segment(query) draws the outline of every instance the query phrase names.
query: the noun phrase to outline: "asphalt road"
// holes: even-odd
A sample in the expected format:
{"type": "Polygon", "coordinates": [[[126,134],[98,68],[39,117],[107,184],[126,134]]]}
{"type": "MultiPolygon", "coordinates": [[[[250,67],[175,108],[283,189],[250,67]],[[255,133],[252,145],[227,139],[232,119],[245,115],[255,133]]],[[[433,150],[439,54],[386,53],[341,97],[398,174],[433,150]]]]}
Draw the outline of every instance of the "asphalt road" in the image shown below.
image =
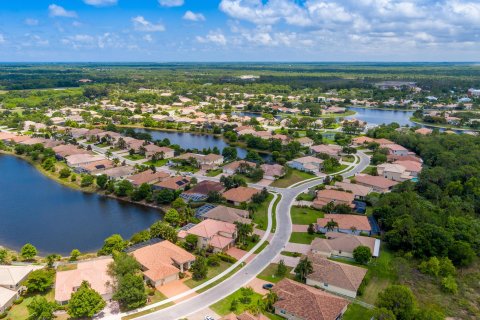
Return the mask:
{"type": "MultiPolygon", "coordinates": [[[[290,216],[290,208],[297,195],[305,191],[310,188],[322,183],[322,179],[311,181],[296,187],[283,189],[277,188],[271,190],[279,193],[282,197],[277,206],[276,215],[276,219],[277,223],[274,235],[269,245],[249,263],[238,272],[214,287],[194,297],[164,309],[136,318],[144,320],[173,320],[185,317],[207,307],[229,295],[250,282],[259,273],[270,264],[273,259],[282,251],[289,240],[292,228],[292,224],[290,216]]],[[[368,156],[362,152],[357,152],[360,160],[355,167],[341,175],[346,178],[361,172],[369,165],[370,161],[368,156]]]]}

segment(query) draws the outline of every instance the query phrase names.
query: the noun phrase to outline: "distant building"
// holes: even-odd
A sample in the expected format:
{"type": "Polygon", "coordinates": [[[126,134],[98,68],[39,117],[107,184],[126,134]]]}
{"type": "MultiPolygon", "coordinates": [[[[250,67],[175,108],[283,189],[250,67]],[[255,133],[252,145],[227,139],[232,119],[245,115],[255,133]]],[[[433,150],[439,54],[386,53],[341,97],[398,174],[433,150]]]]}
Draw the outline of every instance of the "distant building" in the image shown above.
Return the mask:
{"type": "Polygon", "coordinates": [[[480,89],[477,89],[471,88],[469,89],[468,89],[467,93],[469,97],[480,97],[480,89]]]}

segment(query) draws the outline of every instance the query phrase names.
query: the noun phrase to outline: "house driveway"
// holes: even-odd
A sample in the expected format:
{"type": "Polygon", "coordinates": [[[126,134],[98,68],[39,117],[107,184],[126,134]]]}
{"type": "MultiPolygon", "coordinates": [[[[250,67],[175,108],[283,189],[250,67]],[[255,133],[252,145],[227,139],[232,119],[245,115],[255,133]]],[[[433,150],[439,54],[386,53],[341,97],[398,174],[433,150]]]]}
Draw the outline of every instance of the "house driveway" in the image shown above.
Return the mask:
{"type": "Polygon", "coordinates": [[[306,232],[304,233],[308,232],[308,225],[304,225],[294,224],[292,226],[292,232],[306,232]]]}
{"type": "MultiPolygon", "coordinates": [[[[161,286],[157,286],[156,289],[163,294],[168,298],[175,296],[179,294],[190,290],[191,288],[187,286],[183,283],[183,280],[177,280],[166,284],[166,285],[161,286]]],[[[182,301],[190,298],[199,294],[195,293],[192,293],[186,297],[184,297],[175,301],[176,302],[182,301]]]]}
{"type": "MultiPolygon", "coordinates": [[[[248,253],[247,251],[234,247],[233,247],[226,251],[226,253],[235,258],[238,260],[240,259],[248,253]]],[[[244,261],[247,263],[249,263],[256,255],[257,254],[252,254],[244,261]]]]}
{"type": "Polygon", "coordinates": [[[250,287],[256,292],[262,295],[262,296],[267,294],[270,291],[268,290],[263,288],[263,285],[266,284],[271,284],[270,282],[257,278],[255,278],[246,285],[243,287],[250,287]]]}
{"type": "Polygon", "coordinates": [[[265,186],[265,187],[268,186],[274,182],[273,180],[263,179],[255,183],[256,185],[265,186]]]}
{"type": "Polygon", "coordinates": [[[285,247],[285,251],[296,252],[303,254],[308,254],[311,248],[311,245],[307,244],[290,243],[289,241],[285,247]]]}
{"type": "Polygon", "coordinates": [[[272,261],[272,263],[276,263],[278,264],[280,260],[284,260],[285,265],[291,267],[295,268],[297,265],[300,259],[300,257],[293,257],[285,256],[278,254],[272,261]]]}

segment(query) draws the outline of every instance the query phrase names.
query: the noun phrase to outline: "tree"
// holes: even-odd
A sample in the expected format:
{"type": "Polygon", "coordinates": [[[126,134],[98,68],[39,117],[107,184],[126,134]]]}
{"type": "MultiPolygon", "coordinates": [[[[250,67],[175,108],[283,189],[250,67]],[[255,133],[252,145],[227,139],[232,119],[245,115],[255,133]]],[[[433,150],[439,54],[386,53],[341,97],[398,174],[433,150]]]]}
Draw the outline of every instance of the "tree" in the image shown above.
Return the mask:
{"type": "Polygon", "coordinates": [[[8,255],[8,251],[6,249],[0,248],[0,264],[3,264],[7,262],[8,255]]]}
{"type": "Polygon", "coordinates": [[[311,262],[308,258],[308,257],[303,258],[305,259],[301,259],[295,268],[294,271],[299,279],[303,282],[307,281],[306,280],[306,277],[313,272],[313,267],[311,262]]]}
{"type": "Polygon", "coordinates": [[[362,264],[366,264],[370,261],[372,254],[370,248],[366,246],[359,246],[355,248],[353,252],[353,256],[356,262],[362,264]]]}
{"type": "Polygon", "coordinates": [[[274,305],[278,300],[278,295],[274,292],[273,291],[269,291],[266,295],[264,299],[264,303],[265,309],[269,312],[273,313],[274,311],[274,305]]]}
{"type": "Polygon", "coordinates": [[[227,160],[235,160],[237,157],[237,149],[234,147],[225,147],[222,152],[222,156],[227,160]]]}
{"type": "Polygon", "coordinates": [[[194,262],[191,266],[190,270],[192,273],[192,278],[195,280],[201,280],[206,278],[208,271],[207,261],[206,261],[205,257],[201,256],[197,256],[196,260],[194,262]]]}
{"type": "Polygon", "coordinates": [[[315,227],[313,223],[309,224],[309,225],[307,229],[308,234],[311,234],[312,235],[316,233],[315,227]]]}
{"type": "Polygon", "coordinates": [[[413,294],[409,288],[405,286],[399,285],[391,285],[383,291],[379,293],[377,298],[376,305],[379,308],[384,308],[392,312],[398,320],[410,320],[414,318],[415,304],[415,298],[413,294]]]}
{"type": "Polygon", "coordinates": [[[161,221],[156,221],[150,228],[150,232],[151,238],[161,238],[169,241],[173,243],[177,242],[177,234],[176,230],[165,222],[161,221]]]}
{"type": "Polygon", "coordinates": [[[325,227],[327,230],[328,231],[332,231],[336,229],[334,228],[338,228],[338,223],[332,219],[326,223],[325,227]]]}
{"type": "Polygon", "coordinates": [[[235,223],[237,227],[237,233],[238,241],[243,244],[245,244],[247,239],[248,239],[249,235],[253,232],[253,228],[252,224],[243,223],[237,222],[235,222],[235,223]]]}
{"type": "Polygon", "coordinates": [[[81,318],[86,317],[90,318],[102,310],[106,306],[106,302],[103,299],[99,293],[92,289],[90,285],[87,281],[83,281],[81,285],[78,290],[71,294],[71,298],[68,304],[68,314],[75,318],[81,318]]]}
{"type": "Polygon", "coordinates": [[[172,208],[167,211],[164,217],[165,220],[173,226],[177,226],[180,222],[180,216],[177,210],[176,210],[172,208]]]}
{"type": "Polygon", "coordinates": [[[68,178],[71,174],[71,170],[68,168],[64,168],[62,169],[61,169],[59,173],[61,179],[62,178],[68,178]]]}
{"type": "Polygon", "coordinates": [[[76,261],[81,254],[81,252],[77,249],[73,249],[70,254],[70,261],[76,261]]]}
{"type": "Polygon", "coordinates": [[[396,318],[392,311],[385,308],[376,308],[374,311],[373,315],[373,319],[376,320],[396,320],[396,318]]]}
{"type": "Polygon", "coordinates": [[[126,180],[122,180],[116,184],[114,194],[120,197],[124,197],[128,195],[130,195],[134,188],[132,183],[130,181],[126,180]]]}
{"type": "Polygon", "coordinates": [[[458,292],[458,286],[456,281],[454,277],[450,275],[446,277],[445,277],[441,280],[441,284],[442,290],[448,293],[455,294],[458,292]]]}
{"type": "Polygon", "coordinates": [[[137,260],[132,256],[126,253],[122,252],[118,252],[113,255],[113,262],[108,265],[108,272],[111,276],[116,278],[120,278],[128,274],[134,274],[142,269],[137,260]]]}
{"type": "Polygon", "coordinates": [[[167,204],[172,202],[175,198],[175,196],[172,190],[168,189],[162,189],[156,194],[155,199],[155,201],[160,204],[167,204]]]}
{"type": "Polygon", "coordinates": [[[103,246],[98,252],[99,255],[107,255],[112,254],[113,251],[117,251],[119,252],[126,248],[127,242],[118,234],[114,234],[104,240],[104,244],[103,246]]]}
{"type": "Polygon", "coordinates": [[[277,269],[275,275],[280,278],[284,277],[287,273],[288,270],[283,259],[281,259],[278,264],[277,269]]]}
{"type": "Polygon", "coordinates": [[[36,247],[29,243],[26,243],[21,249],[21,257],[26,260],[30,260],[34,258],[37,254],[37,250],[36,247]]]}
{"type": "Polygon", "coordinates": [[[96,176],[96,182],[97,186],[101,188],[101,189],[105,189],[108,181],[108,176],[105,174],[101,174],[103,175],[96,176]]]}
{"type": "Polygon", "coordinates": [[[55,262],[56,261],[61,258],[61,256],[57,254],[50,254],[46,256],[47,263],[47,267],[50,268],[52,268],[55,262]]]}
{"type": "Polygon", "coordinates": [[[93,184],[94,179],[95,178],[91,175],[86,174],[88,175],[83,175],[81,181],[81,187],[87,187],[93,184]]]}
{"type": "Polygon", "coordinates": [[[185,243],[188,251],[193,251],[197,246],[198,241],[198,237],[196,235],[192,234],[188,234],[185,238],[185,243]]]}
{"type": "Polygon", "coordinates": [[[436,257],[431,257],[430,259],[422,262],[419,266],[419,271],[425,274],[428,274],[432,276],[436,277],[439,275],[440,271],[440,260],[436,257]]]}
{"type": "Polygon", "coordinates": [[[134,244],[144,242],[150,239],[150,234],[149,230],[143,230],[141,231],[136,233],[131,237],[130,242],[134,244]]]}
{"type": "Polygon", "coordinates": [[[183,199],[179,197],[180,198],[175,199],[171,204],[171,206],[175,209],[179,211],[183,211],[187,206],[187,205],[183,199]]]}
{"type": "Polygon", "coordinates": [[[475,252],[470,245],[470,244],[464,241],[455,241],[452,245],[449,250],[448,255],[451,260],[456,266],[460,266],[465,267],[471,265],[474,260],[476,256],[475,252]]]}
{"type": "Polygon", "coordinates": [[[51,288],[53,284],[55,272],[50,269],[40,269],[31,272],[28,276],[25,285],[27,288],[29,293],[44,292],[51,288]]]}
{"type": "Polygon", "coordinates": [[[119,302],[124,308],[131,309],[137,308],[145,305],[147,300],[147,295],[145,289],[143,278],[141,275],[137,275],[129,273],[120,278],[118,283],[118,287],[113,296],[113,299],[119,302]]]}
{"type": "Polygon", "coordinates": [[[27,306],[29,314],[29,319],[40,320],[49,320],[55,318],[54,313],[57,309],[57,305],[53,302],[49,302],[45,297],[41,296],[35,296],[32,300],[27,306]]]}

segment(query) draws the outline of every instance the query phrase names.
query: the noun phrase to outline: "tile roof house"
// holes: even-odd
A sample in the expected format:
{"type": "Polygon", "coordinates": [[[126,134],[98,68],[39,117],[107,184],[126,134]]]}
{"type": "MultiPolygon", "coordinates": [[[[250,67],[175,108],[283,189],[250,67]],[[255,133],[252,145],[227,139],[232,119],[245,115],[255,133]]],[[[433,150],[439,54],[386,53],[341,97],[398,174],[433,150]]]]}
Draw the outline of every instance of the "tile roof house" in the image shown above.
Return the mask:
{"type": "Polygon", "coordinates": [[[3,287],[0,287],[0,315],[4,313],[7,309],[13,305],[14,301],[18,299],[19,295],[20,294],[16,291],[7,289],[3,287]]]}
{"type": "Polygon", "coordinates": [[[77,173],[84,173],[95,174],[99,173],[99,172],[107,169],[114,168],[114,162],[108,159],[102,159],[97,161],[81,164],[80,164],[74,167],[73,171],[77,173]]]}
{"type": "Polygon", "coordinates": [[[247,165],[252,168],[254,168],[256,167],[256,163],[244,160],[239,160],[230,163],[224,166],[223,167],[223,173],[230,174],[235,174],[240,166],[243,164],[243,165],[247,165]]]}
{"type": "Polygon", "coordinates": [[[22,282],[26,279],[31,272],[43,268],[42,266],[27,265],[23,266],[4,265],[0,265],[0,287],[3,287],[7,289],[15,291],[20,291],[22,282]]]}
{"type": "Polygon", "coordinates": [[[342,147],[338,145],[327,145],[321,144],[323,145],[317,145],[310,147],[310,149],[313,153],[318,154],[326,154],[331,157],[338,159],[340,159],[340,155],[342,151],[342,147]]]}
{"type": "Polygon", "coordinates": [[[179,273],[184,272],[189,269],[191,265],[195,260],[195,256],[176,245],[164,239],[163,241],[140,248],[132,252],[132,253],[136,260],[140,263],[145,279],[155,287],[164,285],[165,284],[179,279],[179,273]]]}
{"type": "Polygon", "coordinates": [[[110,168],[97,172],[96,175],[106,174],[109,178],[118,179],[122,179],[127,177],[131,175],[135,172],[135,168],[131,166],[127,165],[123,166],[119,166],[111,168],[110,168]]]}
{"type": "Polygon", "coordinates": [[[234,224],[216,220],[210,219],[206,219],[189,229],[183,232],[179,233],[180,238],[189,234],[195,234],[198,238],[198,247],[205,248],[209,246],[213,247],[214,252],[225,251],[232,247],[237,236],[236,227],[234,224]]]}
{"type": "Polygon", "coordinates": [[[144,146],[144,147],[146,151],[145,155],[149,158],[153,156],[155,154],[161,154],[163,159],[169,159],[174,157],[174,149],[172,149],[168,147],[162,147],[152,144],[148,144],[144,146]]]}
{"type": "Polygon", "coordinates": [[[369,247],[373,257],[378,257],[380,252],[380,240],[375,238],[335,232],[327,232],[325,235],[326,239],[320,238],[316,238],[311,242],[311,249],[312,253],[323,255],[327,257],[334,256],[339,256],[349,258],[353,258],[353,250],[359,246],[365,246],[369,247]]]}
{"type": "Polygon", "coordinates": [[[320,172],[323,166],[323,160],[321,159],[310,156],[304,156],[306,157],[297,158],[287,162],[287,165],[292,168],[302,171],[316,173],[320,172]]]}
{"type": "Polygon", "coordinates": [[[104,300],[111,300],[113,293],[112,285],[114,280],[108,273],[108,265],[113,262],[113,258],[105,258],[107,259],[93,260],[86,262],[81,262],[77,264],[77,269],[57,272],[55,282],[55,301],[60,304],[65,304],[71,299],[71,294],[77,290],[83,281],[87,281],[95,291],[96,291],[101,295],[104,300]]]}
{"type": "Polygon", "coordinates": [[[432,133],[433,131],[432,129],[424,128],[420,128],[416,130],[415,129],[415,133],[423,135],[428,135],[432,133]]]}
{"type": "Polygon", "coordinates": [[[285,174],[285,169],[282,165],[276,164],[263,164],[260,166],[264,173],[263,178],[267,180],[275,180],[281,177],[285,174]]]}
{"type": "Polygon", "coordinates": [[[166,172],[162,171],[158,171],[154,172],[150,170],[147,170],[130,176],[126,179],[129,181],[135,186],[139,186],[144,183],[151,184],[157,183],[158,182],[171,176],[170,175],[170,174],[166,172]]]}
{"type": "Polygon", "coordinates": [[[354,194],[343,191],[325,189],[318,191],[312,205],[314,208],[321,209],[326,205],[333,202],[336,205],[342,204],[347,205],[353,209],[354,207],[353,200],[354,202],[354,194]]]}
{"type": "Polygon", "coordinates": [[[375,141],[374,139],[366,136],[361,136],[352,139],[352,144],[356,146],[359,146],[370,143],[375,141]]]}
{"type": "Polygon", "coordinates": [[[380,176],[373,176],[365,174],[360,174],[355,176],[355,182],[360,185],[372,188],[374,192],[383,193],[390,192],[393,187],[399,183],[380,176]]]}
{"type": "Polygon", "coordinates": [[[351,191],[355,198],[355,199],[360,200],[364,200],[367,195],[371,192],[373,191],[373,189],[369,187],[364,186],[347,182],[342,182],[336,181],[334,185],[332,186],[326,186],[327,189],[342,189],[346,191],[351,191]]]}
{"type": "Polygon", "coordinates": [[[156,183],[153,185],[154,189],[169,189],[174,191],[179,190],[183,190],[190,182],[190,178],[188,177],[179,176],[175,176],[173,177],[169,177],[161,181],[156,183]]]}
{"type": "Polygon", "coordinates": [[[272,291],[276,293],[279,299],[274,305],[275,313],[284,318],[295,320],[299,319],[306,320],[336,320],[340,318],[346,310],[349,302],[345,299],[300,283],[294,281],[289,279],[283,279],[274,286],[272,291]]]}
{"type": "Polygon", "coordinates": [[[327,291],[353,298],[356,298],[357,291],[363,280],[368,270],[365,268],[358,267],[329,260],[325,257],[321,255],[310,253],[307,258],[312,262],[313,272],[306,277],[306,284],[312,286],[318,287],[327,291]]]}
{"type": "Polygon", "coordinates": [[[183,192],[180,196],[184,199],[188,200],[197,201],[201,201],[206,200],[210,192],[217,192],[222,193],[225,189],[222,183],[214,181],[205,180],[200,182],[196,185],[188,190],[183,192]]]}
{"type": "Polygon", "coordinates": [[[421,172],[422,168],[422,163],[417,161],[407,160],[398,160],[394,162],[393,163],[393,164],[397,164],[403,166],[409,174],[411,176],[416,177],[421,172]]]}
{"type": "Polygon", "coordinates": [[[86,152],[82,154],[80,154],[70,155],[65,158],[68,166],[72,167],[76,167],[83,164],[86,164],[102,160],[106,159],[104,158],[106,157],[99,155],[93,155],[86,152]]]}
{"type": "Polygon", "coordinates": [[[338,223],[338,227],[334,231],[343,233],[356,234],[365,233],[370,235],[372,229],[368,220],[367,216],[362,215],[344,214],[325,214],[323,218],[317,219],[317,230],[322,233],[330,231],[325,227],[328,222],[332,220],[338,223]]]}
{"type": "Polygon", "coordinates": [[[383,148],[384,148],[388,149],[389,153],[397,156],[405,156],[409,154],[409,150],[400,145],[394,143],[392,144],[387,144],[380,146],[383,148]]]}
{"type": "Polygon", "coordinates": [[[53,147],[52,149],[55,153],[56,158],[59,159],[63,159],[68,156],[78,154],[93,154],[93,153],[84,149],[78,148],[77,146],[68,144],[64,144],[53,147]]]}
{"type": "Polygon", "coordinates": [[[384,163],[379,165],[378,164],[377,169],[378,175],[390,180],[401,182],[412,179],[414,177],[410,175],[410,174],[406,169],[405,167],[399,164],[384,163]]]}
{"type": "Polygon", "coordinates": [[[310,138],[306,137],[302,137],[295,140],[295,141],[299,142],[301,146],[306,147],[311,147],[314,143],[314,141],[310,138]]]}
{"type": "Polygon", "coordinates": [[[201,219],[211,219],[230,223],[235,224],[233,223],[237,222],[248,224],[252,223],[250,218],[249,220],[249,212],[245,210],[220,205],[211,209],[201,216],[201,219]]]}
{"type": "Polygon", "coordinates": [[[234,204],[235,205],[239,205],[244,202],[247,203],[251,201],[253,196],[262,191],[257,189],[249,187],[244,187],[240,186],[240,187],[230,189],[224,192],[222,195],[227,201],[234,204]]]}

